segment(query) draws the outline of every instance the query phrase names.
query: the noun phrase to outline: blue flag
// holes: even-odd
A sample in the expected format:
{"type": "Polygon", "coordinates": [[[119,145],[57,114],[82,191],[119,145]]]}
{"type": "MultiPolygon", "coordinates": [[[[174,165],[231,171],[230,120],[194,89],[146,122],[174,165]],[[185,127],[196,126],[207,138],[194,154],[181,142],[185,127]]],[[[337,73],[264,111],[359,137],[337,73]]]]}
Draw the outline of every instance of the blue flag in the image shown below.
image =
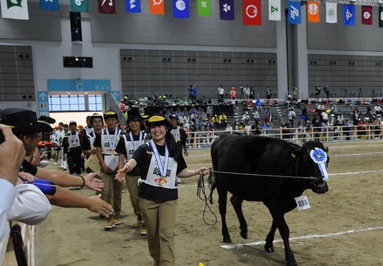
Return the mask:
{"type": "Polygon", "coordinates": [[[344,25],[348,25],[352,26],[355,25],[355,5],[351,4],[344,4],[343,7],[343,19],[344,25]]]}
{"type": "Polygon", "coordinates": [[[223,20],[234,20],[234,0],[219,0],[220,8],[220,19],[223,20]]]}
{"type": "Polygon", "coordinates": [[[140,0],[126,0],[126,12],[131,13],[140,13],[141,11],[141,9],[140,0]]]}
{"type": "Polygon", "coordinates": [[[301,1],[288,1],[288,23],[293,24],[301,24],[301,16],[302,18],[301,11],[301,1]]]}
{"type": "Polygon", "coordinates": [[[40,0],[40,8],[41,10],[52,11],[58,11],[59,9],[59,4],[58,0],[40,0]]]}
{"type": "Polygon", "coordinates": [[[173,0],[173,17],[178,18],[188,18],[190,17],[189,10],[189,0],[173,0]]]}

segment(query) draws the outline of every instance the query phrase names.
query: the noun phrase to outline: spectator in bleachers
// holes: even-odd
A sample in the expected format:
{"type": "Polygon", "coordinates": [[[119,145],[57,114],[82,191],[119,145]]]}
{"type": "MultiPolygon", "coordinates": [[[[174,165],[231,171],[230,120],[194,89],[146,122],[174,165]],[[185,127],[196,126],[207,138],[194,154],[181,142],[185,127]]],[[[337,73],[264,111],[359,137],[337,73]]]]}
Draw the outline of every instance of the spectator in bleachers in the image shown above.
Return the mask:
{"type": "Polygon", "coordinates": [[[263,135],[267,135],[270,134],[271,126],[272,125],[268,122],[269,123],[264,123],[262,127],[262,129],[263,135]]]}
{"type": "Polygon", "coordinates": [[[233,129],[229,123],[226,124],[225,133],[230,134],[234,133],[233,132],[233,129]]]}
{"type": "Polygon", "coordinates": [[[290,123],[290,127],[293,128],[294,126],[294,121],[296,118],[296,113],[293,108],[289,108],[288,117],[288,119],[290,123]]]}
{"type": "Polygon", "coordinates": [[[214,115],[211,120],[213,124],[215,130],[219,130],[219,120],[218,115],[214,115]]]}
{"type": "Polygon", "coordinates": [[[219,123],[220,129],[225,129],[226,127],[227,121],[227,117],[224,113],[223,111],[222,113],[219,117],[219,123]]]}
{"type": "Polygon", "coordinates": [[[318,86],[316,86],[315,89],[315,95],[316,99],[319,99],[321,91],[321,88],[318,86]]]}
{"type": "MultiPolygon", "coordinates": [[[[290,132],[287,125],[283,120],[280,125],[282,135],[282,139],[285,139],[290,138],[290,132]]],[[[263,123],[266,124],[268,123],[263,123]]]]}
{"type": "Polygon", "coordinates": [[[374,113],[377,114],[382,115],[383,111],[381,107],[380,108],[379,104],[376,104],[374,108],[374,113]]]}
{"type": "Polygon", "coordinates": [[[250,117],[248,111],[245,111],[242,117],[242,122],[245,124],[249,122],[251,118],[250,117]]]}

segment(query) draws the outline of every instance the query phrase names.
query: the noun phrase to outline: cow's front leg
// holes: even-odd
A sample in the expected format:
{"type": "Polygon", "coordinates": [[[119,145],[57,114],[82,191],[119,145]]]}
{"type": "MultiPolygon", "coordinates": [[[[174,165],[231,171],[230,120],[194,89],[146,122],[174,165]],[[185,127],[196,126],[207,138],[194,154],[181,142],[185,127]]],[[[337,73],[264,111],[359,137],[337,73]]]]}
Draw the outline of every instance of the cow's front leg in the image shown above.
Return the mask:
{"type": "Polygon", "coordinates": [[[248,228],[247,223],[243,214],[242,208],[242,204],[243,200],[244,199],[233,196],[232,196],[230,200],[236,213],[239,220],[240,226],[240,233],[243,238],[246,239],[248,238],[248,228]]]}
{"type": "Polygon", "coordinates": [[[283,216],[281,216],[281,217],[277,219],[276,223],[279,230],[281,236],[283,240],[285,249],[285,253],[286,265],[289,266],[297,266],[297,264],[293,253],[290,247],[289,240],[289,228],[283,216]]]}

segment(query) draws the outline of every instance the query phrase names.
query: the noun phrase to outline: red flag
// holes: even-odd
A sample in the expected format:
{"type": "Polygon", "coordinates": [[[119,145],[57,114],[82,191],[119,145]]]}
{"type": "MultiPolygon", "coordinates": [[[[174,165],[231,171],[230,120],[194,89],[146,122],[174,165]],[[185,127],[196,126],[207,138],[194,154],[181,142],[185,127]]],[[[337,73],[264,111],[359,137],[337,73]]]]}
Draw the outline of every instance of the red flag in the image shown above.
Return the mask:
{"type": "Polygon", "coordinates": [[[361,15],[362,24],[367,25],[372,25],[373,18],[372,17],[372,6],[367,6],[363,5],[361,9],[362,14],[361,15]]]}
{"type": "Polygon", "coordinates": [[[108,14],[116,14],[115,1],[116,0],[98,0],[98,11],[99,13],[108,14]]]}
{"type": "Polygon", "coordinates": [[[150,0],[150,14],[164,15],[164,0],[150,0]]]}
{"type": "Polygon", "coordinates": [[[245,25],[262,25],[262,17],[261,4],[261,0],[243,0],[242,3],[243,23],[245,25]]]}

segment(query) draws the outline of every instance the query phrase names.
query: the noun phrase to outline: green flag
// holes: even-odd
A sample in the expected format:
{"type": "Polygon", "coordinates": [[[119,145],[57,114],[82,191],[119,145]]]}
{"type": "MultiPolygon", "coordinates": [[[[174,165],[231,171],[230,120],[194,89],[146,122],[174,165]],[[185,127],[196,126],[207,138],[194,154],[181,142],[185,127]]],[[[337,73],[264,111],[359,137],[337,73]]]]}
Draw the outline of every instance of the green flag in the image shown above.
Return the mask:
{"type": "Polygon", "coordinates": [[[201,16],[210,16],[211,14],[211,0],[198,0],[198,14],[201,16]]]}
{"type": "Polygon", "coordinates": [[[71,12],[89,12],[89,5],[88,0],[70,0],[71,6],[71,12]]]}

